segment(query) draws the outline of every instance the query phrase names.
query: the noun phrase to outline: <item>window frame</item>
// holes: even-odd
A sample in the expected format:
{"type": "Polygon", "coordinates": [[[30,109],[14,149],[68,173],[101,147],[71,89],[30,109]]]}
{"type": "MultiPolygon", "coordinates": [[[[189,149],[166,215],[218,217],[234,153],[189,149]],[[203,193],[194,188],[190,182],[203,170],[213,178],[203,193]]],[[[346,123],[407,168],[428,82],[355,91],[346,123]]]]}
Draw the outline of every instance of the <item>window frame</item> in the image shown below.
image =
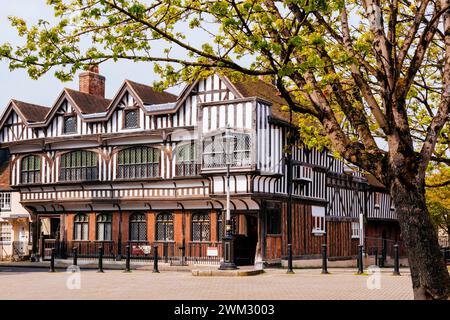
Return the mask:
{"type": "Polygon", "coordinates": [[[129,215],[129,232],[128,237],[130,242],[145,242],[148,240],[147,219],[147,215],[144,213],[139,212],[135,212],[129,215]],[[132,227],[137,225],[137,229],[138,239],[132,239],[132,235],[133,235],[132,231],[132,227]],[[142,223],[146,227],[144,228],[145,232],[145,237],[141,238],[140,229],[141,231],[140,225],[142,225],[142,223]],[[143,217],[143,220],[133,220],[133,218],[138,217],[143,217]]]}
{"type": "Polygon", "coordinates": [[[113,241],[113,233],[112,235],[113,229],[113,217],[111,213],[101,213],[96,215],[96,241],[104,242],[108,242],[113,241]],[[100,239],[99,234],[100,230],[99,225],[103,223],[103,232],[102,239],[100,239]],[[105,235],[108,235],[108,228],[109,230],[110,239],[106,239],[105,235]],[[99,221],[101,217],[106,217],[106,221],[99,221]]]}
{"type": "Polygon", "coordinates": [[[211,218],[209,213],[205,213],[203,212],[201,213],[193,213],[191,219],[191,242],[205,243],[211,241],[211,218]],[[194,224],[199,224],[200,226],[200,231],[199,236],[200,234],[200,240],[196,239],[194,239],[194,224]],[[208,235],[207,239],[204,239],[203,234],[204,229],[204,225],[208,225],[208,235]],[[207,219],[193,219],[196,217],[207,217],[207,219]]]}
{"type": "Polygon", "coordinates": [[[20,163],[20,183],[23,184],[40,184],[42,181],[42,157],[39,155],[31,154],[21,158],[20,163]],[[30,170],[29,168],[30,164],[28,161],[30,159],[34,159],[33,162],[34,169],[30,170]],[[34,177],[32,183],[30,180],[31,175],[32,176],[34,177]],[[24,169],[24,164],[27,163],[27,169],[24,169]],[[25,179],[28,181],[24,181],[24,174],[25,174],[27,178],[25,179]]]}
{"type": "Polygon", "coordinates": [[[122,129],[139,129],[140,127],[140,115],[139,108],[133,107],[131,108],[124,108],[122,112],[122,129]],[[128,112],[136,112],[136,126],[134,127],[128,127],[127,125],[126,116],[128,112]]]}
{"type": "MultiPolygon", "coordinates": [[[[201,161],[202,169],[208,170],[226,168],[228,160],[226,156],[224,141],[225,131],[217,131],[202,138],[202,152],[201,161]],[[207,150],[207,145],[211,145],[211,150],[207,150]],[[216,161],[218,157],[220,161],[216,161]],[[211,159],[206,160],[207,158],[211,159]]],[[[252,157],[253,153],[252,144],[252,136],[250,132],[244,131],[232,130],[229,134],[234,135],[233,148],[231,152],[232,159],[230,165],[231,168],[248,168],[252,166],[252,157]],[[239,135],[244,141],[244,145],[248,141],[248,148],[242,149],[238,149],[239,143],[238,139],[239,135]],[[238,154],[242,154],[246,155],[243,157],[238,157],[238,154]],[[241,162],[237,160],[241,158],[241,162]]]]}
{"type": "Polygon", "coordinates": [[[74,150],[60,155],[59,159],[58,182],[74,182],[95,181],[99,181],[99,155],[97,152],[86,150],[74,150]],[[75,178],[80,173],[80,179],[75,178]],[[88,178],[88,173],[90,170],[90,178],[88,178]],[[83,165],[83,161],[85,161],[85,165],[83,165]],[[90,161],[92,163],[88,165],[90,161]]]}
{"type": "Polygon", "coordinates": [[[311,215],[313,222],[313,226],[312,233],[315,235],[322,235],[326,234],[326,218],[325,220],[326,212],[325,207],[321,206],[311,206],[311,215]]]}
{"type": "Polygon", "coordinates": [[[3,212],[7,211],[11,211],[11,192],[0,192],[0,211],[4,211],[3,212]]]}
{"type": "Polygon", "coordinates": [[[171,212],[161,212],[156,215],[155,220],[155,241],[162,242],[174,242],[175,233],[174,224],[174,214],[171,212]],[[164,239],[159,239],[159,233],[160,227],[163,227],[164,239]],[[167,238],[168,230],[172,229],[171,230],[171,232],[169,231],[169,235],[171,235],[171,238],[167,238]],[[170,216],[170,219],[165,219],[165,218],[170,216]]]}
{"type": "Polygon", "coordinates": [[[78,118],[76,113],[72,113],[68,114],[65,114],[63,117],[63,126],[62,130],[64,135],[77,134],[78,132],[78,118]],[[74,131],[67,131],[66,128],[66,121],[71,118],[74,118],[74,131]]]}
{"type": "Polygon", "coordinates": [[[88,241],[89,239],[89,214],[79,213],[74,216],[73,225],[73,241],[88,241]],[[85,240],[83,236],[84,234],[83,229],[84,225],[87,225],[87,231],[86,238],[85,240]],[[86,218],[86,221],[77,221],[77,217],[81,217],[86,218]],[[77,237],[78,233],[78,225],[80,225],[80,233],[81,237],[77,237]]]}
{"type": "Polygon", "coordinates": [[[356,221],[352,221],[351,224],[351,239],[359,239],[360,237],[360,223],[356,221]]]}
{"type": "Polygon", "coordinates": [[[191,141],[188,143],[181,143],[176,146],[175,159],[175,176],[182,177],[191,176],[195,176],[199,175],[198,164],[198,145],[195,141],[191,141]],[[189,159],[187,160],[180,160],[180,153],[188,147],[189,159]],[[186,170],[186,166],[188,166],[189,170],[186,170]]]}
{"type": "Polygon", "coordinates": [[[156,178],[161,178],[161,150],[158,148],[150,146],[134,146],[122,149],[117,152],[116,171],[115,179],[120,180],[149,179],[156,178]],[[143,176],[137,176],[138,168],[142,171],[142,166],[146,166],[146,174],[143,176]],[[137,158],[147,158],[147,162],[137,162],[137,158]],[[126,152],[129,152],[128,157],[130,163],[126,163],[126,152]],[[132,177],[130,173],[131,167],[134,171],[134,176],[132,177]],[[128,176],[125,175],[125,169],[128,168],[128,176]],[[151,167],[153,174],[151,175],[149,174],[150,170],[148,169],[151,167]],[[152,158],[152,162],[148,161],[150,154],[152,158]],[[155,163],[155,158],[158,160],[155,163]],[[133,157],[135,161],[132,162],[133,157]],[[136,152],[140,149],[139,153],[136,152]]]}
{"type": "Polygon", "coordinates": [[[0,222],[0,244],[11,244],[12,242],[12,226],[10,223],[6,222],[0,222]]]}

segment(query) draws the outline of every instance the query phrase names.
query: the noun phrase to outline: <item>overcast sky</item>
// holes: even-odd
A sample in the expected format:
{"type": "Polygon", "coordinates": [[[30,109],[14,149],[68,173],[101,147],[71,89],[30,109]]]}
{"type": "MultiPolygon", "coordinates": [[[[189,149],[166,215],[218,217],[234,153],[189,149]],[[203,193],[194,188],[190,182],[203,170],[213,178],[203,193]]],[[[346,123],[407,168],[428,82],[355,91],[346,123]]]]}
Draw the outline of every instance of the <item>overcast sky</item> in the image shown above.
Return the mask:
{"type": "MultiPolygon", "coordinates": [[[[62,82],[55,78],[52,71],[36,81],[29,78],[28,74],[23,70],[17,70],[10,72],[6,61],[0,61],[0,110],[4,109],[11,98],[23,101],[48,106],[52,106],[60,92],[65,87],[78,89],[78,76],[76,76],[72,82],[62,82]]],[[[18,36],[13,27],[11,27],[7,17],[13,15],[21,17],[25,19],[29,25],[34,23],[41,19],[52,20],[53,16],[53,11],[52,7],[46,5],[46,0],[0,0],[0,43],[10,42],[12,44],[20,44],[22,40],[18,36]]],[[[128,79],[138,82],[151,85],[153,81],[157,80],[153,73],[153,66],[148,63],[135,63],[127,61],[121,61],[116,63],[105,63],[100,66],[100,73],[106,77],[106,95],[109,99],[116,93],[124,79],[128,79]]]]}

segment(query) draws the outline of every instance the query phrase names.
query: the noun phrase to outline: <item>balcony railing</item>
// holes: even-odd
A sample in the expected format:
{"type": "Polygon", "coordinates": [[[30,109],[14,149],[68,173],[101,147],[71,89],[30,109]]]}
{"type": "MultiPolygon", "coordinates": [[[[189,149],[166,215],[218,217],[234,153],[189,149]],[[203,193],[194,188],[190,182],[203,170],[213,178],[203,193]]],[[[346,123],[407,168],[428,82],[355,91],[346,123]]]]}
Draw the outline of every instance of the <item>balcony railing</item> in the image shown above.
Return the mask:
{"type": "Polygon", "coordinates": [[[175,172],[176,176],[182,177],[187,176],[197,176],[200,172],[200,165],[195,162],[190,161],[188,162],[181,162],[176,164],[175,168],[175,172]]]}
{"type": "Polygon", "coordinates": [[[172,199],[189,197],[190,198],[205,198],[209,195],[208,186],[198,186],[196,187],[160,188],[147,188],[143,187],[139,188],[115,189],[96,189],[78,188],[58,190],[45,190],[27,191],[23,190],[21,193],[21,202],[27,202],[64,201],[79,200],[100,200],[123,199],[146,199],[157,198],[172,199]]]}

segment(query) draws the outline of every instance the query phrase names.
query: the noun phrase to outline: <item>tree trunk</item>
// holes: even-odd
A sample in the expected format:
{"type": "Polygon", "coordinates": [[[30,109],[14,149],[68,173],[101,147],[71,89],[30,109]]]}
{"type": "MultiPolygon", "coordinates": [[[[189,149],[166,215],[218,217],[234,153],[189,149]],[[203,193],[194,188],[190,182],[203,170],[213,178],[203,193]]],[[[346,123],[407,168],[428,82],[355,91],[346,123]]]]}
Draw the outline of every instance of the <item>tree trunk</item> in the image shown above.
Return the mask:
{"type": "Polygon", "coordinates": [[[411,273],[414,295],[414,299],[448,299],[450,294],[450,277],[439,246],[437,232],[432,223],[427,208],[425,200],[425,189],[420,187],[420,183],[409,181],[405,181],[407,178],[403,176],[394,178],[391,184],[390,192],[394,202],[400,225],[402,240],[404,241],[408,257],[411,273]]]}

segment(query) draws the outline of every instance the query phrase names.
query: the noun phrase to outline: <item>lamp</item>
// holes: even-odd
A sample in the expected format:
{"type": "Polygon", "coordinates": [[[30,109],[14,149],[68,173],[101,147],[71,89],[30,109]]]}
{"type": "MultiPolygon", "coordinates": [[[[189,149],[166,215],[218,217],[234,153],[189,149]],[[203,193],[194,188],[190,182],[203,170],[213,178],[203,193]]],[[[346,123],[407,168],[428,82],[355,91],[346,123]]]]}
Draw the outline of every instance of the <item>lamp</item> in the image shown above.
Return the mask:
{"type": "Polygon", "coordinates": [[[230,168],[233,162],[233,151],[232,149],[235,137],[231,132],[231,128],[228,124],[223,139],[223,141],[225,160],[227,171],[226,201],[226,233],[222,240],[223,256],[223,260],[218,270],[228,270],[237,269],[237,268],[234,262],[234,252],[233,243],[232,228],[230,208],[230,168]]]}

